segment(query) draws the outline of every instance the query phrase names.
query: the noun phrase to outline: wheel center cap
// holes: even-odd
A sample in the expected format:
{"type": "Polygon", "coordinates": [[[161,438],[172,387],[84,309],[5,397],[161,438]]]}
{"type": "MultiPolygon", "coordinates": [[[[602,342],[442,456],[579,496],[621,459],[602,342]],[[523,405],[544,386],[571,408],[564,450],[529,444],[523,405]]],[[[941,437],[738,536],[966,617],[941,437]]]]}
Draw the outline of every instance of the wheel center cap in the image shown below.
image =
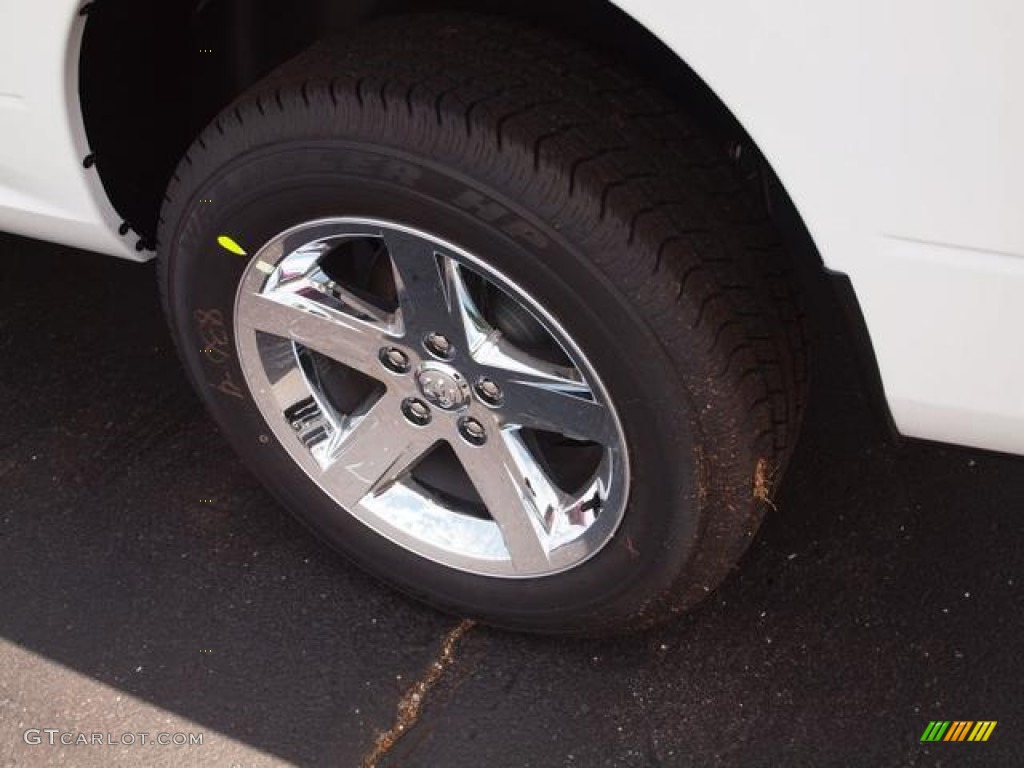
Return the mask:
{"type": "Polygon", "coordinates": [[[434,406],[442,410],[453,411],[464,408],[470,400],[470,388],[465,378],[455,369],[450,366],[436,363],[425,363],[417,369],[416,378],[417,385],[425,400],[434,406]]]}

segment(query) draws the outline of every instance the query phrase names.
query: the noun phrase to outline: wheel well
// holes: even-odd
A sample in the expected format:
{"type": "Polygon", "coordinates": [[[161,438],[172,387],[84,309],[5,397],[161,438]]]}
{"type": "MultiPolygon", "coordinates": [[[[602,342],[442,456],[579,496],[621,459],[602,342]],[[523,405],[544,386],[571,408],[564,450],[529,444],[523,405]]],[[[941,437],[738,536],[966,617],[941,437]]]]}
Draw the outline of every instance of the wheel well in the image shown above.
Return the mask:
{"type": "MultiPolygon", "coordinates": [[[[179,160],[205,125],[241,92],[277,66],[323,36],[347,30],[375,16],[413,11],[466,10],[505,16],[539,25],[590,44],[635,70],[692,108],[723,140],[753,151],[754,146],[740,126],[705,84],[681,60],[648,31],[607,0],[451,0],[301,0],[253,4],[250,0],[164,0],[154,3],[139,3],[134,0],[99,0],[89,6],[80,64],[80,94],[85,127],[96,168],[113,206],[146,245],[152,244],[164,191],[179,160]]],[[[757,152],[747,151],[747,162],[759,163],[757,152]]]]}

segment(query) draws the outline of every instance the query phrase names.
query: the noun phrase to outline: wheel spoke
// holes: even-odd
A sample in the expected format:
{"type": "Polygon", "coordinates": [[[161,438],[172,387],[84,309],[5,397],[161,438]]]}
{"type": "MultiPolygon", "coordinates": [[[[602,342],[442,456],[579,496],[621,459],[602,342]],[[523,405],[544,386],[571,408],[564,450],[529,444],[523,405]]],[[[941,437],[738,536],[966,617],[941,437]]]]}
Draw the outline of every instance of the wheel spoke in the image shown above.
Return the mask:
{"type": "Polygon", "coordinates": [[[459,442],[455,447],[457,456],[500,529],[515,569],[524,572],[547,568],[550,564],[547,547],[548,534],[566,502],[566,495],[554,485],[523,443],[516,430],[504,430],[492,435],[484,446],[474,446],[459,442]]]}
{"type": "Polygon", "coordinates": [[[282,289],[264,294],[248,294],[238,305],[237,320],[240,324],[251,329],[291,340],[372,377],[379,377],[378,350],[389,341],[384,328],[329,308],[309,299],[300,293],[282,289]]]}
{"type": "Polygon", "coordinates": [[[352,418],[331,449],[332,459],[320,481],[341,505],[350,510],[369,494],[380,494],[413,468],[418,461],[427,454],[438,440],[429,430],[411,426],[401,418],[400,405],[396,397],[384,396],[364,416],[352,418]]]}
{"type": "MultiPolygon", "coordinates": [[[[323,305],[329,309],[349,315],[357,319],[387,327],[394,321],[389,313],[337,282],[321,268],[321,261],[337,244],[337,240],[332,239],[308,244],[298,249],[280,264],[270,280],[264,293],[292,294],[306,301],[323,305]]],[[[294,299],[285,303],[296,303],[294,299]]]]}
{"type": "Polygon", "coordinates": [[[589,389],[582,385],[540,377],[513,374],[513,378],[505,381],[502,386],[504,402],[502,417],[507,424],[557,433],[577,440],[590,441],[606,446],[614,445],[617,433],[611,412],[606,406],[592,399],[589,389]]]}
{"type": "Polygon", "coordinates": [[[548,431],[574,438],[608,445],[616,440],[617,432],[609,409],[595,400],[592,392],[575,367],[563,365],[539,358],[520,349],[498,334],[494,334],[479,348],[476,359],[483,367],[487,377],[499,382],[502,390],[502,417],[506,424],[548,431]]]}
{"type": "Polygon", "coordinates": [[[483,342],[489,329],[482,319],[466,285],[462,267],[453,259],[415,237],[396,232],[386,234],[385,239],[393,264],[399,299],[401,321],[406,334],[418,338],[434,332],[445,334],[457,346],[470,351],[483,342]]]}
{"type": "Polygon", "coordinates": [[[327,274],[318,269],[303,279],[280,287],[279,291],[286,291],[304,299],[322,303],[333,309],[342,311],[356,319],[383,327],[388,327],[392,322],[390,314],[331,279],[327,274]]]}
{"type": "Polygon", "coordinates": [[[492,368],[509,373],[523,374],[539,379],[559,384],[565,388],[577,388],[584,392],[589,391],[576,368],[571,365],[564,365],[539,358],[517,347],[497,331],[493,331],[474,351],[474,359],[482,366],[492,368]]]}

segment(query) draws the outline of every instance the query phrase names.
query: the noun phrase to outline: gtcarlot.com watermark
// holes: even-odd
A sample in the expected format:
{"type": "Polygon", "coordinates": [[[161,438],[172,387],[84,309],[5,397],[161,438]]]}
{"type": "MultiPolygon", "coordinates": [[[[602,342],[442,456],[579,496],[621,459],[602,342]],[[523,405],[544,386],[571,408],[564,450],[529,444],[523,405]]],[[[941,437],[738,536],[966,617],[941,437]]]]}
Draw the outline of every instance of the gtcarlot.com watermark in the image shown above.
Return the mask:
{"type": "Polygon", "coordinates": [[[156,744],[162,746],[194,746],[203,744],[203,733],[179,732],[170,733],[162,732],[154,734],[147,732],[124,732],[119,734],[94,732],[89,733],[47,728],[30,728],[23,731],[23,740],[27,745],[72,746],[126,746],[156,744]]]}

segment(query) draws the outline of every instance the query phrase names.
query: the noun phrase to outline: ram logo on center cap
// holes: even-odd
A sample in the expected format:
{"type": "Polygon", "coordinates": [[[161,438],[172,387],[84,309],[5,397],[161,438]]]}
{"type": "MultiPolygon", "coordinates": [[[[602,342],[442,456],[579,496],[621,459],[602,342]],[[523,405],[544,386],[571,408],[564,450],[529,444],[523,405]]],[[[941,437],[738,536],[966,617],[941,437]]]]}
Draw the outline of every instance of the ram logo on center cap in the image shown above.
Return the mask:
{"type": "Polygon", "coordinates": [[[424,398],[435,407],[448,411],[460,409],[469,401],[469,389],[464,379],[457,371],[436,365],[426,364],[418,372],[416,378],[420,390],[424,398]]]}

